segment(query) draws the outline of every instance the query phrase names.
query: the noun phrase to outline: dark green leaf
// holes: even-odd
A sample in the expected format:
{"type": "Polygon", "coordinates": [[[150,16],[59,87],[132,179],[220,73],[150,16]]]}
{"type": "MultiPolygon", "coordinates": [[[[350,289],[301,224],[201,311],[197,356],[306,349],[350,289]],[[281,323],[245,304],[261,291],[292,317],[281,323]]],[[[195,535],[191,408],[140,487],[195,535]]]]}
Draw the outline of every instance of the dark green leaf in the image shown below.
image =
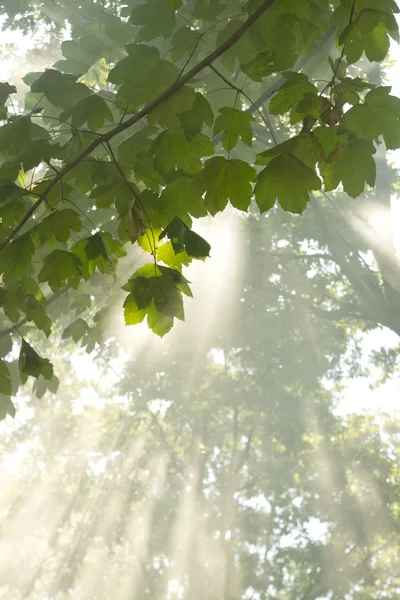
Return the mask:
{"type": "Polygon", "coordinates": [[[73,127],[80,128],[85,122],[91,131],[96,131],[102,127],[105,121],[114,122],[114,119],[106,101],[99,95],[92,94],[80,100],[71,107],[62,112],[59,119],[68,120],[71,118],[71,123],[73,127]]]}
{"type": "Polygon", "coordinates": [[[197,258],[204,258],[209,256],[211,246],[200,236],[188,228],[179,218],[175,218],[162,232],[159,237],[160,240],[167,236],[171,240],[173,248],[176,254],[185,251],[190,256],[197,258]]]}
{"type": "Polygon", "coordinates": [[[49,360],[40,357],[32,347],[23,339],[22,341],[19,358],[19,367],[22,381],[25,382],[28,376],[32,376],[37,379],[41,374],[46,380],[51,380],[53,376],[53,367],[49,360]]]}
{"type": "Polygon", "coordinates": [[[283,209],[295,213],[302,213],[304,210],[309,200],[309,193],[313,190],[318,190],[321,186],[321,182],[315,171],[293,156],[289,154],[282,154],[272,160],[258,176],[255,191],[256,200],[261,212],[271,210],[277,198],[283,209]]]}
{"type": "Polygon", "coordinates": [[[8,366],[6,362],[0,359],[0,386],[1,394],[8,396],[10,396],[12,392],[12,388],[9,370],[8,366]]]}
{"type": "Polygon", "coordinates": [[[0,104],[4,104],[7,100],[10,94],[18,93],[17,92],[17,88],[13,85],[8,84],[10,83],[4,82],[0,82],[0,104]]]}
{"type": "Polygon", "coordinates": [[[53,238],[62,243],[66,243],[70,238],[71,231],[79,232],[81,230],[82,226],[80,218],[77,212],[70,208],[53,212],[40,223],[35,233],[42,244],[52,239],[53,238]]]}
{"type": "Polygon", "coordinates": [[[76,290],[82,277],[82,264],[80,259],[73,253],[63,250],[54,250],[44,258],[43,266],[39,273],[38,278],[39,282],[47,282],[52,290],[56,293],[67,284],[76,290]]]}
{"type": "Polygon", "coordinates": [[[15,405],[13,403],[10,398],[0,392],[0,421],[4,419],[8,415],[12,416],[10,417],[15,417],[16,411],[15,405]]]}

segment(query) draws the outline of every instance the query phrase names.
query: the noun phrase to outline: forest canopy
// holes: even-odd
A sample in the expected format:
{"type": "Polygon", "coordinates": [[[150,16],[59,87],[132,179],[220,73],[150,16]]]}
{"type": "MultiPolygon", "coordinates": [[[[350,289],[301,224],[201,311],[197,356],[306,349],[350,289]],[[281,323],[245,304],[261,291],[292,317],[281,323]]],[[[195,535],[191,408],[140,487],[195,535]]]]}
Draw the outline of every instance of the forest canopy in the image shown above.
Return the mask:
{"type": "MultiPolygon", "coordinates": [[[[383,151],[400,148],[400,100],[372,74],[387,56],[391,39],[398,42],[397,5],[392,0],[376,3],[369,0],[344,0],[332,3],[325,0],[273,0],[223,3],[204,0],[149,0],[144,3],[71,2],[3,3],[5,26],[29,30],[38,18],[51,45],[57,43],[63,57],[40,71],[25,73],[26,94],[11,82],[0,83],[1,118],[0,135],[0,293],[3,357],[8,353],[13,332],[20,335],[19,372],[22,384],[30,377],[53,380],[52,362],[39,354],[20,327],[26,323],[48,337],[61,317],[48,306],[62,294],[69,298],[68,313],[77,312],[62,334],[93,349],[97,333],[85,316],[90,314],[95,286],[115,275],[130,243],[138,246],[149,256],[121,282],[125,321],[130,326],[146,320],[150,330],[163,337],[177,319],[184,320],[184,298],[193,296],[183,269],[193,260],[205,260],[212,250],[209,243],[196,232],[196,219],[224,211],[229,204],[238,211],[268,213],[282,210],[301,214],[311,201],[317,214],[326,195],[337,190],[356,199],[375,186],[377,166],[383,151]]],[[[7,359],[0,362],[0,388],[6,396],[14,391],[7,359]]],[[[394,287],[390,264],[384,284],[394,287]]],[[[12,403],[5,400],[2,414],[13,413],[12,403]]]]}

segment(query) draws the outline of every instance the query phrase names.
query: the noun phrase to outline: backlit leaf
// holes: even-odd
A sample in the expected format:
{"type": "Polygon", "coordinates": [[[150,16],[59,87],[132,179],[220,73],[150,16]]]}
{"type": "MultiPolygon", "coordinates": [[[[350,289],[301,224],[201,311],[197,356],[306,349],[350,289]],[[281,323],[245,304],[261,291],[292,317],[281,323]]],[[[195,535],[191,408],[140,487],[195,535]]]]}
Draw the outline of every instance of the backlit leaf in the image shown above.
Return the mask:
{"type": "Polygon", "coordinates": [[[247,210],[249,206],[252,195],[252,182],[256,178],[256,173],[255,169],[243,161],[236,159],[228,160],[222,156],[217,156],[206,161],[201,172],[196,175],[194,179],[194,189],[202,194],[205,194],[205,203],[208,210],[213,215],[224,210],[229,200],[234,207],[240,210],[247,210]]]}
{"type": "Polygon", "coordinates": [[[364,191],[365,183],[372,187],[375,183],[376,171],[375,163],[373,156],[376,151],[371,141],[360,139],[352,142],[330,162],[321,167],[321,171],[325,185],[326,191],[335,190],[342,181],[344,191],[354,198],[358,196],[364,191]]]}
{"type": "Polygon", "coordinates": [[[269,210],[273,207],[277,198],[283,209],[295,213],[302,213],[304,210],[309,200],[309,193],[313,190],[318,190],[321,186],[321,181],[314,171],[291,154],[282,154],[271,161],[258,176],[255,191],[256,200],[261,212],[269,210]]]}
{"type": "Polygon", "coordinates": [[[252,129],[251,122],[255,120],[248,112],[231,108],[222,108],[220,111],[220,116],[215,120],[214,127],[214,136],[223,131],[222,140],[222,144],[226,151],[230,151],[238,143],[239,136],[247,146],[252,146],[252,137],[253,133],[252,129]]]}

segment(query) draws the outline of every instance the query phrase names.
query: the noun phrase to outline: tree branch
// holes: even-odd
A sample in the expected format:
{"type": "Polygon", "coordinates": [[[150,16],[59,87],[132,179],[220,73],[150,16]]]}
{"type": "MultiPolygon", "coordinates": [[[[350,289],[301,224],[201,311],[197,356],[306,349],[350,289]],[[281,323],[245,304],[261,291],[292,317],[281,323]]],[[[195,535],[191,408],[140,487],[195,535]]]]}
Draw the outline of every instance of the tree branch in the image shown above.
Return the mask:
{"type": "MultiPolygon", "coordinates": [[[[27,323],[29,320],[26,316],[19,321],[19,322],[15,324],[10,327],[0,330],[0,339],[8,334],[16,331],[20,327],[27,323]]],[[[46,299],[46,305],[50,305],[71,288],[67,285],[58,292],[50,297],[49,299],[46,299]]]]}
{"type": "Polygon", "coordinates": [[[10,234],[5,241],[0,244],[0,251],[4,249],[9,243],[20,231],[30,218],[44,201],[47,195],[56,185],[59,181],[92,152],[101,145],[107,143],[118,134],[134,125],[179,90],[194,77],[211,64],[233,46],[254,23],[273,5],[276,0],[265,0],[231,36],[222,44],[200,62],[141,110],[124,122],[119,124],[113,129],[107,133],[98,136],[82,153],[64,167],[51,181],[35,203],[31,207],[26,213],[22,219],[10,234]]]}

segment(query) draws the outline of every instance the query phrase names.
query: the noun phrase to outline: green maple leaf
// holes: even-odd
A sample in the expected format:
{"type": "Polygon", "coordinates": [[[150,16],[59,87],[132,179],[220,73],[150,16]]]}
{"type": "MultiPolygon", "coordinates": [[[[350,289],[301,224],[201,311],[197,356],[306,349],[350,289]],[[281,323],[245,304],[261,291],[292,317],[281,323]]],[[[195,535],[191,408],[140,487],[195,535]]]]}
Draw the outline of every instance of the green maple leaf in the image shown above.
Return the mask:
{"type": "Polygon", "coordinates": [[[225,107],[220,109],[220,116],[215,120],[213,132],[214,136],[223,131],[222,144],[225,150],[229,151],[236,146],[239,136],[247,146],[252,146],[252,140],[253,132],[251,124],[255,119],[248,112],[227,107],[225,107]]]}
{"type": "Polygon", "coordinates": [[[23,297],[21,297],[20,291],[17,287],[9,286],[8,288],[0,287],[0,306],[3,310],[8,319],[14,323],[18,321],[20,316],[20,311],[23,310],[23,297]]]}
{"type": "Polygon", "coordinates": [[[129,167],[133,168],[135,166],[138,155],[142,152],[147,152],[150,148],[153,142],[149,137],[157,130],[153,127],[146,126],[136,132],[121,143],[118,149],[118,161],[122,167],[129,167]]]}
{"type": "Polygon", "coordinates": [[[0,272],[3,276],[3,283],[7,284],[18,280],[25,276],[30,274],[33,270],[32,258],[35,250],[33,242],[28,232],[8,244],[5,249],[0,252],[0,272]]]}
{"type": "MultiPolygon", "coordinates": [[[[0,360],[0,389],[2,394],[9,396],[11,396],[12,391],[12,387],[9,369],[7,364],[4,360],[0,360]]],[[[1,408],[0,411],[1,413],[1,408]]]]}
{"type": "Polygon", "coordinates": [[[188,86],[184,86],[167,99],[163,101],[160,105],[150,112],[147,119],[150,126],[157,124],[165,129],[172,130],[179,130],[181,127],[179,115],[191,109],[195,100],[195,90],[188,86]]]}
{"type": "Polygon", "coordinates": [[[182,220],[176,217],[161,233],[159,237],[160,240],[167,236],[171,240],[173,248],[176,254],[186,251],[187,255],[196,258],[204,258],[209,256],[211,247],[206,240],[188,228],[182,220]]]}
{"type": "Polygon", "coordinates": [[[40,94],[44,94],[50,103],[57,107],[66,109],[86,96],[91,94],[90,89],[82,83],[77,82],[77,76],[70,74],[64,74],[54,69],[46,69],[43,73],[31,83],[31,91],[40,94]]]}
{"type": "Polygon", "coordinates": [[[71,231],[79,232],[81,230],[82,226],[80,218],[77,212],[72,209],[64,209],[59,211],[55,211],[43,220],[36,229],[35,234],[42,244],[54,238],[61,243],[65,243],[69,240],[71,231]]]}
{"type": "Polygon", "coordinates": [[[148,308],[153,300],[154,301],[158,311],[172,317],[177,316],[180,310],[182,299],[169,274],[162,274],[157,269],[157,275],[148,277],[132,277],[123,289],[128,290],[132,293],[139,309],[148,308]]]}
{"type": "Polygon", "coordinates": [[[96,207],[101,208],[109,207],[115,203],[115,206],[119,215],[122,216],[126,215],[129,203],[132,197],[132,192],[126,184],[116,172],[114,178],[109,178],[105,184],[96,185],[92,190],[90,194],[90,198],[94,199],[96,207]]]}
{"type": "Polygon", "coordinates": [[[260,52],[255,58],[241,64],[241,70],[249,77],[254,81],[260,82],[266,77],[272,74],[276,69],[275,63],[273,57],[272,51],[260,52]]]}
{"type": "Polygon", "coordinates": [[[5,82],[1,82],[0,85],[0,104],[4,104],[7,100],[10,95],[16,93],[17,93],[17,88],[13,85],[8,84],[10,83],[5,82]]]}
{"type": "Polygon", "coordinates": [[[174,269],[181,271],[183,266],[187,266],[191,263],[192,259],[185,251],[183,251],[176,253],[172,244],[170,241],[157,246],[156,254],[157,262],[161,262],[174,269]]]}
{"type": "MultiPolygon", "coordinates": [[[[5,195],[9,193],[9,197],[2,201],[1,196],[2,192],[0,189],[0,219],[1,223],[0,230],[0,238],[2,242],[7,236],[7,235],[17,222],[19,222],[24,216],[28,208],[26,200],[21,193],[17,189],[14,194],[10,188],[7,192],[4,188],[9,186],[1,186],[5,195]]],[[[0,265],[1,263],[1,256],[0,258],[0,265]]]]}
{"type": "Polygon", "coordinates": [[[201,38],[201,33],[187,26],[183,26],[174,33],[171,39],[171,56],[175,63],[176,62],[182,59],[186,55],[190,56],[195,50],[201,38]]]}
{"type": "Polygon", "coordinates": [[[139,41],[148,41],[160,37],[169,38],[174,30],[175,24],[175,15],[165,3],[165,0],[148,0],[147,4],[142,4],[134,8],[131,14],[130,19],[133,24],[142,27],[136,39],[139,41]]]}
{"type": "Polygon", "coordinates": [[[106,120],[112,123],[115,121],[105,99],[96,94],[92,94],[80,100],[71,107],[61,113],[60,119],[67,120],[71,117],[71,125],[76,128],[80,128],[85,123],[87,123],[89,130],[96,131],[101,128],[106,120]]]}
{"type": "Polygon", "coordinates": [[[72,338],[75,343],[82,339],[89,331],[89,327],[87,323],[84,319],[80,318],[76,320],[65,329],[61,337],[64,339],[72,338]]]}
{"type": "Polygon", "coordinates": [[[347,62],[351,64],[358,62],[364,51],[369,61],[375,61],[380,62],[385,58],[389,50],[390,44],[389,36],[398,41],[398,28],[394,16],[383,10],[367,8],[361,10],[357,6],[358,14],[358,18],[352,24],[345,27],[339,37],[338,41],[339,45],[344,45],[344,50],[347,62]]]}
{"type": "Polygon", "coordinates": [[[364,191],[365,183],[373,187],[375,183],[376,173],[376,168],[373,156],[376,151],[372,142],[367,140],[357,139],[351,142],[348,146],[343,148],[342,152],[333,159],[332,162],[321,165],[321,172],[324,182],[326,191],[335,190],[342,181],[344,191],[354,198],[358,196],[364,191]]]}
{"type": "Polygon", "coordinates": [[[257,155],[256,160],[256,165],[268,165],[273,159],[285,154],[290,154],[308,166],[313,169],[319,158],[321,149],[317,140],[310,136],[299,134],[276,146],[257,155]]]}
{"type": "MultiPolygon", "coordinates": [[[[162,337],[172,329],[174,321],[174,318],[165,314],[161,313],[157,308],[154,302],[152,302],[147,312],[147,323],[149,328],[158,336],[162,337]]],[[[182,321],[183,319],[183,308],[182,310],[182,321]]]]}
{"type": "MultiPolygon", "coordinates": [[[[380,132],[384,137],[386,148],[391,151],[400,147],[400,98],[390,95],[391,88],[386,86],[381,86],[370,91],[365,98],[365,105],[369,110],[370,119],[379,124],[380,132]]],[[[358,137],[366,137],[361,135],[358,137]]]]}
{"type": "Polygon", "coordinates": [[[194,190],[202,195],[205,194],[205,203],[209,212],[213,215],[224,210],[229,200],[235,208],[246,211],[248,209],[252,195],[252,186],[251,182],[256,178],[256,173],[255,169],[243,161],[236,159],[228,160],[221,156],[217,156],[206,161],[202,170],[194,178],[193,182],[194,190]]]}
{"type": "Polygon", "coordinates": [[[137,182],[143,182],[145,186],[157,192],[159,191],[160,185],[164,185],[165,183],[164,179],[160,172],[155,168],[154,163],[154,159],[149,154],[145,153],[140,153],[135,164],[134,171],[137,182]]]}
{"type": "Polygon", "coordinates": [[[12,417],[15,417],[16,411],[15,406],[9,397],[6,396],[1,393],[0,394],[0,420],[3,420],[8,414],[12,417]]]}
{"type": "Polygon", "coordinates": [[[88,52],[75,40],[67,40],[61,43],[61,51],[66,60],[57,61],[53,66],[60,71],[72,73],[77,75],[81,75],[87,72],[90,67],[96,62],[96,53],[92,54],[88,52]]]}
{"type": "Polygon", "coordinates": [[[287,72],[283,74],[287,80],[272,97],[270,103],[269,108],[270,114],[282,115],[296,108],[303,99],[309,94],[313,97],[318,97],[318,89],[311,83],[306,75],[299,73],[287,72]]]}
{"type": "Polygon", "coordinates": [[[48,186],[48,180],[46,181],[42,181],[32,188],[32,190],[36,195],[40,195],[46,193],[46,198],[47,202],[51,207],[57,204],[61,201],[68,200],[72,197],[73,189],[71,185],[65,182],[58,181],[49,192],[46,191],[48,186]]]}
{"type": "Polygon", "coordinates": [[[321,182],[315,171],[292,155],[288,154],[282,154],[272,160],[258,176],[255,188],[255,194],[256,200],[261,212],[264,212],[271,209],[277,199],[283,209],[295,213],[302,213],[304,210],[309,200],[309,193],[313,190],[318,190],[321,186],[321,182]]]}
{"type": "Polygon", "coordinates": [[[137,270],[122,289],[129,292],[124,304],[125,324],[135,324],[141,322],[147,314],[148,327],[159,336],[163,335],[172,327],[174,318],[183,320],[184,316],[182,294],[192,295],[187,281],[179,271],[158,265],[147,264],[137,270]]]}
{"type": "Polygon", "coordinates": [[[170,221],[176,216],[183,220],[187,225],[191,225],[191,217],[200,218],[207,215],[207,210],[203,199],[200,192],[196,192],[192,185],[192,179],[182,176],[173,180],[165,187],[160,196],[159,203],[154,214],[151,215],[151,219],[154,224],[159,227],[163,227],[165,223],[170,221]]]}
{"type": "Polygon", "coordinates": [[[31,122],[29,118],[30,117],[22,116],[14,119],[10,122],[0,127],[0,152],[6,152],[8,157],[14,157],[23,149],[30,137],[30,132],[31,122]]]}
{"type": "Polygon", "coordinates": [[[211,107],[207,99],[203,95],[198,92],[196,92],[195,98],[191,110],[179,114],[179,119],[181,124],[188,139],[190,139],[202,131],[204,125],[211,127],[214,121],[214,115],[211,107]]]}
{"type": "Polygon", "coordinates": [[[88,260],[95,260],[98,258],[103,258],[110,263],[110,257],[108,253],[106,245],[102,236],[100,233],[96,233],[89,238],[88,239],[85,246],[85,253],[88,260]]]}
{"type": "Polygon", "coordinates": [[[155,168],[165,177],[172,173],[176,167],[185,173],[192,175],[200,171],[202,165],[201,160],[201,156],[207,156],[214,153],[214,148],[209,138],[202,134],[197,134],[189,143],[183,133],[171,132],[166,131],[160,134],[156,141],[156,153],[154,161],[155,168]]]}
{"type": "MultiPolygon", "coordinates": [[[[317,141],[322,151],[322,157],[318,150],[317,144],[315,147],[317,151],[314,155],[313,162],[310,166],[314,167],[316,162],[322,160],[328,160],[332,152],[336,153],[342,150],[346,146],[348,145],[348,136],[340,132],[343,128],[338,126],[332,127],[325,125],[314,128],[312,132],[312,138],[317,141]]],[[[299,158],[300,154],[294,154],[299,158]]]]}
{"type": "Polygon", "coordinates": [[[126,251],[123,245],[112,237],[111,233],[105,232],[98,232],[91,237],[78,241],[72,248],[72,252],[79,259],[81,266],[82,276],[86,281],[92,276],[97,268],[101,273],[113,275],[119,258],[126,255],[126,251]]]}
{"type": "Polygon", "coordinates": [[[94,140],[95,138],[93,134],[89,132],[74,131],[71,137],[65,146],[66,158],[71,161],[81,155],[94,140]]]}
{"type": "Polygon", "coordinates": [[[193,11],[193,17],[196,19],[203,19],[207,21],[212,21],[217,20],[221,12],[225,10],[227,7],[225,3],[222,3],[217,0],[212,2],[209,0],[196,0],[193,11]]]}
{"type": "Polygon", "coordinates": [[[126,48],[128,55],[119,61],[111,70],[108,76],[108,81],[116,85],[122,85],[130,78],[132,85],[139,85],[146,77],[149,72],[160,61],[160,55],[159,51],[156,47],[142,44],[129,44],[126,48]]]}
{"type": "MultiPolygon", "coordinates": [[[[234,46],[224,53],[220,59],[225,68],[233,74],[237,66],[237,62],[243,62],[249,59],[247,58],[256,54],[256,48],[251,37],[251,32],[247,31],[240,38],[234,45],[234,46]]],[[[218,46],[224,43],[227,39],[231,37],[244,22],[233,18],[227,22],[224,28],[219,31],[217,38],[217,44],[218,46]]]]}
{"type": "Polygon", "coordinates": [[[0,357],[3,358],[7,356],[11,351],[13,347],[13,340],[11,336],[11,332],[8,334],[3,334],[1,338],[0,339],[0,357]]]}
{"type": "MultiPolygon", "coordinates": [[[[342,77],[340,83],[334,86],[333,91],[334,94],[339,97],[342,96],[346,103],[353,105],[359,104],[360,100],[360,93],[364,92],[367,89],[373,89],[374,86],[361,78],[357,77],[352,78],[348,77],[342,77]]],[[[335,68],[333,64],[333,71],[335,71],[335,68]]]]}
{"type": "Polygon", "coordinates": [[[33,321],[38,329],[43,331],[47,337],[51,334],[52,322],[48,316],[46,312],[45,307],[33,294],[29,294],[27,298],[25,311],[26,315],[28,321],[33,321]]]}
{"type": "Polygon", "coordinates": [[[201,169],[201,160],[197,153],[189,151],[189,144],[183,133],[173,132],[162,132],[157,140],[157,148],[154,163],[155,168],[165,177],[174,171],[176,167],[189,174],[193,174],[197,172],[201,169]]]}
{"type": "Polygon", "coordinates": [[[374,117],[373,113],[366,104],[360,104],[355,106],[354,106],[344,115],[343,122],[347,129],[356,135],[357,137],[372,140],[378,138],[382,133],[382,129],[380,121],[374,117]]]}
{"type": "Polygon", "coordinates": [[[174,284],[178,290],[187,296],[192,298],[192,293],[189,284],[188,280],[183,276],[181,272],[171,268],[159,265],[158,268],[161,274],[167,275],[173,280],[174,284]]]}
{"type": "Polygon", "coordinates": [[[25,190],[16,184],[12,183],[13,184],[6,184],[0,185],[0,207],[6,203],[11,200],[14,202],[16,198],[20,197],[24,194],[25,190]]]}
{"type": "Polygon", "coordinates": [[[40,357],[32,347],[23,339],[22,341],[19,358],[19,366],[22,382],[25,383],[29,375],[38,378],[41,374],[46,380],[51,380],[53,376],[53,367],[49,360],[40,357]]]}
{"type": "Polygon", "coordinates": [[[139,107],[155,98],[171,84],[175,81],[179,73],[178,67],[170,62],[160,59],[159,51],[155,47],[142,44],[130,44],[126,47],[128,56],[119,61],[111,71],[108,76],[108,80],[112,83],[120,86],[117,96],[119,105],[125,110],[132,112],[136,112],[139,107]]]}
{"type": "MultiPolygon", "coordinates": [[[[379,10],[385,12],[389,14],[395,13],[399,13],[400,11],[395,1],[393,0],[379,0],[379,10]]],[[[365,9],[369,9],[376,10],[377,6],[376,0],[357,0],[356,8],[358,12],[359,12],[365,9]]]]}
{"type": "Polygon", "coordinates": [[[147,315],[147,307],[140,309],[138,306],[133,293],[130,293],[126,298],[123,305],[124,309],[124,317],[126,325],[135,325],[142,322],[147,315]]]}
{"type": "Polygon", "coordinates": [[[82,277],[82,263],[78,256],[68,251],[58,249],[53,251],[44,258],[43,266],[39,273],[38,278],[39,282],[47,282],[52,290],[56,293],[67,284],[76,290],[82,277]]]}
{"type": "Polygon", "coordinates": [[[165,6],[170,12],[174,11],[178,9],[182,6],[183,0],[163,0],[165,6]]]}
{"type": "Polygon", "coordinates": [[[134,84],[131,73],[127,73],[123,84],[118,91],[117,98],[119,107],[126,111],[134,113],[141,106],[152,101],[165,91],[179,77],[179,70],[177,66],[170,62],[165,60],[160,60],[157,64],[146,72],[142,79],[138,84],[134,84]]]}

